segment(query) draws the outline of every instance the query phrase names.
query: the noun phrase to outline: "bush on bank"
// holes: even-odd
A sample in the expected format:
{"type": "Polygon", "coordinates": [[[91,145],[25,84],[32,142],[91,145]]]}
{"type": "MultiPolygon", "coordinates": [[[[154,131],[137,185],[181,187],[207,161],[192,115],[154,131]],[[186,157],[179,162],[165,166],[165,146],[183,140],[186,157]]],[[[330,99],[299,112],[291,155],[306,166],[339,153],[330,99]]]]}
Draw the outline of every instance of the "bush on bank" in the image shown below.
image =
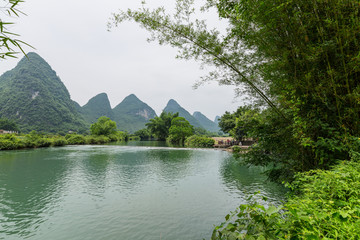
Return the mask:
{"type": "Polygon", "coordinates": [[[352,161],[344,161],[335,166],[330,170],[314,170],[296,175],[296,180],[288,187],[293,191],[287,203],[282,206],[277,207],[273,206],[266,207],[253,201],[249,204],[241,205],[237,210],[226,216],[226,221],[214,229],[211,240],[228,239],[360,239],[360,153],[352,153],[352,161]]]}
{"type": "Polygon", "coordinates": [[[108,136],[101,135],[97,136],[93,135],[88,135],[86,136],[78,134],[68,134],[64,137],[59,135],[48,135],[40,134],[35,131],[33,131],[28,134],[19,136],[14,134],[8,134],[0,135],[0,150],[12,150],[28,148],[37,148],[55,146],[75,145],[92,144],[103,144],[111,142],[120,141],[124,141],[128,140],[128,134],[123,132],[117,132],[112,134],[108,136]]]}
{"type": "Polygon", "coordinates": [[[205,136],[193,135],[185,139],[184,145],[187,147],[191,147],[208,148],[212,148],[215,143],[215,140],[211,138],[205,136]]]}

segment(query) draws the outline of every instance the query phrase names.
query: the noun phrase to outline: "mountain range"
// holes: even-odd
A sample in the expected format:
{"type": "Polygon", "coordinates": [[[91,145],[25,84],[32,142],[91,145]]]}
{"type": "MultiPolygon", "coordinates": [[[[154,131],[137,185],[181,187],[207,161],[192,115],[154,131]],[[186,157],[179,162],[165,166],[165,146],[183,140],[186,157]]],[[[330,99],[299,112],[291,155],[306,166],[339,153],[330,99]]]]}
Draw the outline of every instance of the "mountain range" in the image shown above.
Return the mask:
{"type": "MultiPolygon", "coordinates": [[[[145,124],[152,118],[156,116],[155,111],[149,106],[132,93],[120,103],[112,109],[107,93],[101,93],[93,97],[83,106],[72,100],[68,91],[65,86],[50,65],[36,53],[28,53],[17,65],[14,69],[6,72],[0,77],[0,118],[15,119],[24,133],[33,130],[47,132],[63,132],[72,131],[85,132],[89,127],[93,123],[101,116],[107,116],[116,122],[119,130],[134,132],[145,127],[145,124]]],[[[219,132],[218,124],[210,120],[200,112],[196,112],[192,115],[178,104],[175,100],[170,99],[163,111],[176,113],[185,118],[195,127],[202,128],[212,132],[219,132]]]]}

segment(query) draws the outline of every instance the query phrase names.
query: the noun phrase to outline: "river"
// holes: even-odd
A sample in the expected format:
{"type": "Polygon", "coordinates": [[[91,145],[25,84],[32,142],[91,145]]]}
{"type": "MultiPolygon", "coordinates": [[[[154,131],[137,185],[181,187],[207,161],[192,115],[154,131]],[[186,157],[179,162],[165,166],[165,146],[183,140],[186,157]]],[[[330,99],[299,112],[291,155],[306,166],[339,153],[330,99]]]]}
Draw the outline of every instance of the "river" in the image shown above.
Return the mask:
{"type": "Polygon", "coordinates": [[[246,201],[250,194],[259,191],[273,202],[277,202],[284,197],[284,189],[275,184],[267,182],[260,168],[240,166],[230,153],[218,150],[189,149],[158,147],[154,143],[150,145],[134,143],[126,145],[84,146],[70,146],[64,147],[14,151],[0,151],[0,239],[62,240],[102,239],[106,240],[117,239],[176,240],[209,239],[214,226],[224,221],[224,216],[246,201]]]}

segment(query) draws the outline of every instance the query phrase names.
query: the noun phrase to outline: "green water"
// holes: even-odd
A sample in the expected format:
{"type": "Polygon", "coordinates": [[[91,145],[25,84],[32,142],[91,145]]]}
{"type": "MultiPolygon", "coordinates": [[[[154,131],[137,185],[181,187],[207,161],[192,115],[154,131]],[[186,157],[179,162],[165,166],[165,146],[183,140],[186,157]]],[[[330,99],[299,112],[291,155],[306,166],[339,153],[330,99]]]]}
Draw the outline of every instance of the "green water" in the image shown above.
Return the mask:
{"type": "Polygon", "coordinates": [[[66,147],[16,151],[0,151],[0,239],[32,239],[36,240],[81,239],[107,240],[114,239],[144,239],[148,240],[169,239],[176,240],[209,239],[214,225],[221,223],[228,212],[235,209],[238,205],[245,202],[250,193],[260,190],[274,202],[283,197],[283,189],[276,185],[267,183],[258,168],[248,168],[239,166],[229,153],[216,150],[196,150],[156,147],[152,146],[72,146],[66,147]]]}

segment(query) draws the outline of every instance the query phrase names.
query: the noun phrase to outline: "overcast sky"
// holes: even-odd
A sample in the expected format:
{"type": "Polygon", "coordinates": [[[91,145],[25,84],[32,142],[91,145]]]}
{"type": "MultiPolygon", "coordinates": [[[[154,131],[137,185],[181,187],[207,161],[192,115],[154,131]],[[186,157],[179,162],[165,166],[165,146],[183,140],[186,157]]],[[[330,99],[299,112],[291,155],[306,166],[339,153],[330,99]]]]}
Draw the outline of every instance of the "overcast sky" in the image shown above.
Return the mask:
{"type": "MultiPolygon", "coordinates": [[[[21,35],[21,39],[35,47],[35,51],[28,48],[25,50],[36,52],[46,60],[57,73],[69,91],[72,99],[83,105],[91,98],[100,93],[104,92],[108,94],[112,107],[116,106],[127,96],[133,93],[141,100],[145,102],[159,114],[171,98],[175,99],[178,103],[192,114],[195,111],[200,111],[212,120],[218,115],[222,115],[226,111],[233,111],[241,104],[241,99],[234,99],[233,86],[220,86],[216,83],[208,84],[194,90],[192,86],[202,76],[206,74],[206,70],[200,70],[199,63],[191,61],[175,60],[176,50],[168,46],[160,46],[155,42],[149,43],[145,40],[150,34],[132,22],[124,23],[110,32],[107,31],[107,23],[112,13],[119,9],[136,8],[140,6],[140,0],[27,0],[20,5],[20,9],[28,15],[17,19],[12,19],[17,23],[10,30],[21,35]]],[[[19,59],[9,59],[0,61],[0,74],[15,67],[22,56],[19,53],[19,59]]],[[[157,6],[167,4],[166,8],[171,8],[173,1],[147,0],[148,6],[157,6]]],[[[217,17],[214,13],[212,21],[217,21],[217,17]]]]}

